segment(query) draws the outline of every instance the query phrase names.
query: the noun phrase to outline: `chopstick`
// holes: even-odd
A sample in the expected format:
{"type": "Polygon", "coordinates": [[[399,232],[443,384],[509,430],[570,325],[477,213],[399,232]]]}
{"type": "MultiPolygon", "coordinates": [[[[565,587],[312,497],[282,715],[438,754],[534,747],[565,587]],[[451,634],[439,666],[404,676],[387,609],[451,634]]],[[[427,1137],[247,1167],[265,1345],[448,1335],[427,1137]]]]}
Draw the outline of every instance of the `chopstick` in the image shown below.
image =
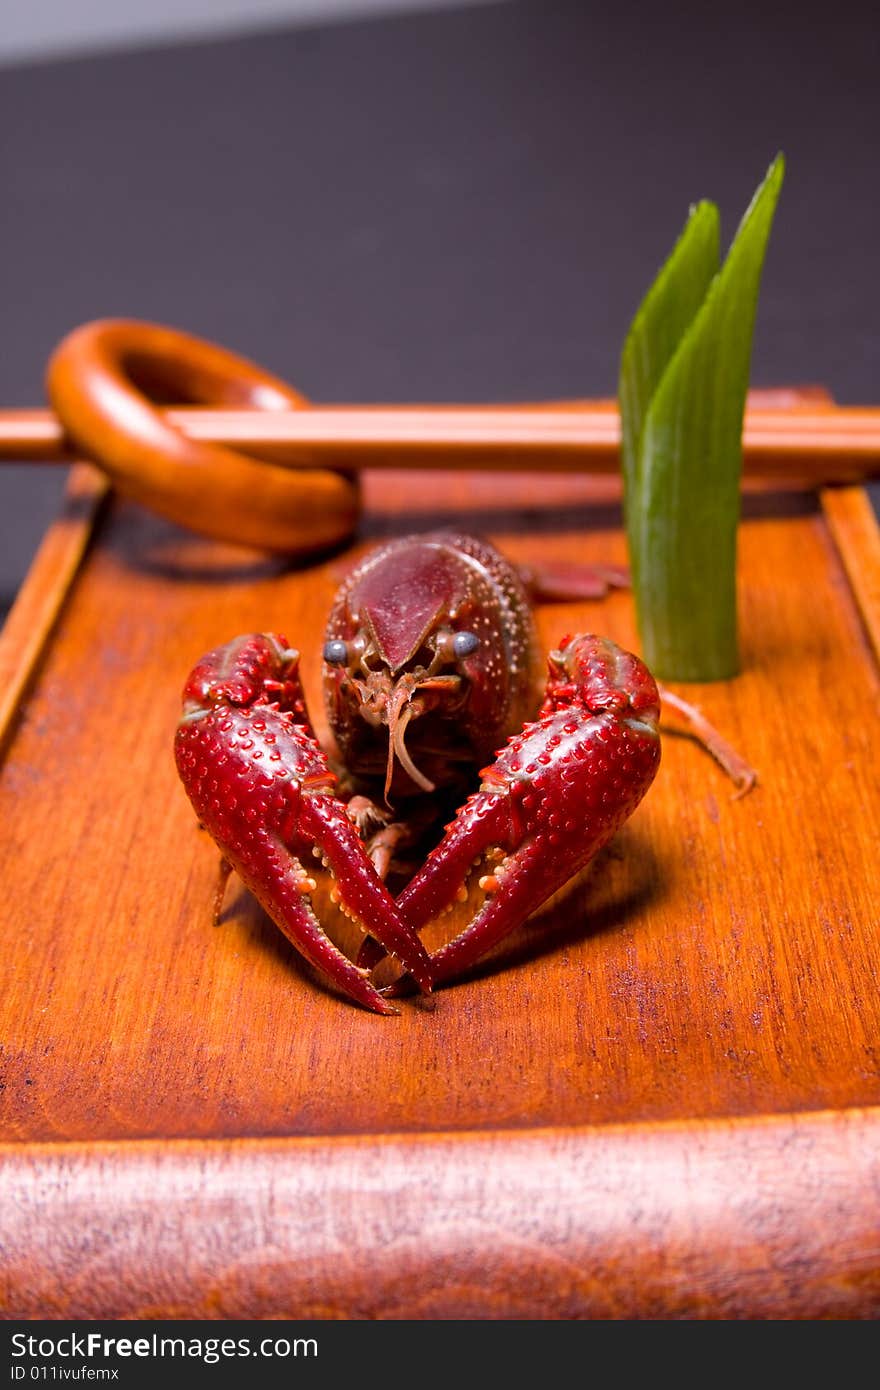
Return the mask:
{"type": "MultiPolygon", "coordinates": [[[[615,401],[598,401],[534,406],[318,406],[295,410],[176,408],[161,411],[167,420],[192,439],[226,445],[285,467],[337,466],[355,470],[372,467],[412,469],[489,469],[611,473],[619,470],[620,423],[615,401]]],[[[855,482],[880,475],[880,408],[805,405],[797,408],[748,407],[743,432],[744,472],[774,480],[794,477],[808,485],[855,482]]],[[[51,410],[0,410],[0,461],[63,463],[78,456],[51,410]]]]}

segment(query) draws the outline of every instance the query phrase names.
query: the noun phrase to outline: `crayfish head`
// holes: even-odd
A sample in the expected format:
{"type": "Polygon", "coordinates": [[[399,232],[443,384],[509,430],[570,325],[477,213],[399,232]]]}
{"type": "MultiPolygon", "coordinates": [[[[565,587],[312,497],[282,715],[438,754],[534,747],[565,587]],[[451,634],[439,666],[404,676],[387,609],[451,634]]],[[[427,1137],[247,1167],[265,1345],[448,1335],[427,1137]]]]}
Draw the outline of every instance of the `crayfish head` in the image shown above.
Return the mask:
{"type": "MultiPolygon", "coordinates": [[[[420,720],[415,745],[419,744],[424,715],[437,714],[441,719],[459,711],[470,687],[464,664],[479,643],[469,632],[455,632],[444,625],[423,634],[415,649],[407,652],[403,661],[394,667],[370,623],[350,639],[332,638],[324,645],[325,686],[331,693],[331,720],[341,741],[350,740],[355,728],[366,726],[377,733],[387,728],[387,749],[383,755],[385,763],[385,798],[389,797],[396,767],[405,773],[410,788],[432,793],[437,784],[416,765],[419,753],[406,744],[407,730],[420,720]]],[[[437,742],[435,726],[428,742],[437,742]]]]}

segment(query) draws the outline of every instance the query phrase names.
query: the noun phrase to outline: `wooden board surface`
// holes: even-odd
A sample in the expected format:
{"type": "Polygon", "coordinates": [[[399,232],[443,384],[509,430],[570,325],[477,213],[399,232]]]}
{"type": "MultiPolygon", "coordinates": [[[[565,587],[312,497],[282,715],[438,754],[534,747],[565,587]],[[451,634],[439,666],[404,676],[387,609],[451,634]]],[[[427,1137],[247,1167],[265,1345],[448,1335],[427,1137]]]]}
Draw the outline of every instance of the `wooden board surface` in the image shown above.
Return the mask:
{"type": "MultiPolygon", "coordinates": [[[[59,1203],[74,1202],[84,1241],[95,1217],[51,1169],[70,1162],[112,1193],[118,1181],[136,1205],[128,1165],[153,1152],[160,1191],[176,1155],[226,1154],[225,1141],[290,1138],[289,1161],[358,1138],[381,1176],[388,1143],[418,1145],[426,1200],[442,1185],[445,1215],[421,1257],[468,1250],[468,1278],[478,1280],[483,1233],[474,1225],[470,1186],[487,1160],[480,1156],[479,1132],[519,1155],[521,1141],[550,1135],[537,1171],[552,1174],[556,1146],[585,1133],[635,1143],[677,1134],[685,1169],[689,1136],[710,1136],[724,1176],[671,1199],[668,1174],[645,1199],[660,1224],[669,1201],[699,1243],[727,1229],[744,1160],[735,1143],[726,1169],[724,1137],[757,1122],[763,1135],[768,1227],[745,1235],[747,1263],[779,1259],[793,1112],[803,1112],[799,1134],[813,1135],[818,1111],[841,1121],[822,1128],[814,1181],[814,1279],[802,1301],[770,1281],[735,1283],[728,1303],[710,1293],[706,1261],[687,1262],[686,1235],[670,1245],[667,1294],[648,1240],[630,1210],[628,1271],[654,1258],[641,1304],[634,1294],[605,1311],[584,1289],[565,1298],[544,1272],[530,1295],[425,1300],[401,1313],[391,1290],[418,1262],[411,1252],[371,1291],[369,1316],[876,1316],[880,1312],[880,1239],[864,1166],[877,1162],[877,1124],[861,1111],[880,1104],[878,671],[863,604],[870,603],[872,556],[847,552],[849,578],[818,498],[750,496],[741,533],[743,673],[733,682],[684,690],[759,768],[759,786],[737,802],[717,767],[687,737],[664,737],[663,767],[643,806],[584,880],[500,947],[467,979],[439,991],[429,1005],[409,1001],[398,1019],[374,1017],[333,996],[238,886],[230,887],[221,925],[209,921],[217,852],[198,827],[177,779],[170,747],[185,673],[202,651],[240,631],[279,629],[302,650],[307,693],[318,725],[322,626],[345,556],[299,570],[187,537],[129,505],[114,502],[102,520],[12,729],[0,778],[0,871],[4,888],[4,989],[0,1000],[0,1140],[15,1183],[25,1183],[37,1223],[59,1219],[59,1203]],[[849,1200],[860,1235],[841,1244],[836,1258],[833,1189],[838,1208],[849,1200]],[[821,1181],[824,1151],[846,1130],[833,1185],[821,1181]]],[[[513,559],[623,562],[623,539],[615,504],[584,479],[370,477],[361,540],[426,528],[440,520],[487,532],[513,559]]],[[[117,1257],[131,1274],[120,1314],[111,1295],[60,1293],[64,1265],[37,1239],[28,1258],[13,1241],[15,1275],[6,1287],[6,1316],[138,1315],[145,1308],[205,1316],[204,1288],[160,1277],[162,1241],[146,1232],[139,1257],[129,1238],[117,1257]]],[[[292,1216],[274,1257],[287,1316],[361,1316],[355,1277],[329,1270],[316,1274],[307,1296],[296,1273],[304,1230],[292,1216]]],[[[599,630],[626,646],[636,646],[631,596],[546,606],[539,629],[548,648],[566,631],[599,630]]],[[[339,1185],[322,1186],[322,1164],[302,1169],[315,1219],[331,1223],[340,1213],[339,1185]]],[[[272,1313],[267,1299],[234,1276],[236,1317],[272,1313]]],[[[573,1215],[572,1259],[611,1259],[573,1215]]],[[[510,1160],[507,1182],[527,1201],[532,1182],[525,1157],[510,1160]]],[[[220,1249],[237,1224],[204,1192],[220,1249]]],[[[353,1237],[366,1260],[382,1234],[373,1222],[353,1237]]],[[[559,1200],[565,1208],[571,1165],[561,1168],[559,1200]]],[[[257,1187],[262,1148],[247,1149],[257,1187]]],[[[876,527],[859,538],[864,552],[876,547],[876,527]]]]}

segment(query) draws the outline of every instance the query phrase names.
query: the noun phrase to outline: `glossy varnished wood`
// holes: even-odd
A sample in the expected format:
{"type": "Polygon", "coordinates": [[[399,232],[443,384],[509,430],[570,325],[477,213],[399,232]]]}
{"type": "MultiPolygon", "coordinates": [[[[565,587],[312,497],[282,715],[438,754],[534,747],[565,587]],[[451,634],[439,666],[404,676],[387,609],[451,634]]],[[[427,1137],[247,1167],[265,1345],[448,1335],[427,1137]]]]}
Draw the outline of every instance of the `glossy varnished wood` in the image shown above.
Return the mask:
{"type": "Polygon", "coordinates": [[[0,1148],[7,1217],[0,1299],[26,1317],[95,1317],[507,1319],[782,1318],[870,1317],[880,1310],[877,1233],[880,1222],[880,1111],[730,1121],[374,1138],[145,1142],[0,1148]],[[162,1216],[144,1194],[160,1197],[162,1216]]]}
{"type": "MultiPolygon", "coordinates": [[[[255,409],[177,408],[159,411],[161,422],[194,443],[227,446],[295,470],[323,463],[355,469],[392,465],[399,469],[499,468],[529,471],[541,466],[560,471],[619,472],[620,427],[616,401],[588,400],[519,406],[312,406],[302,409],[259,411],[255,409]]],[[[812,411],[805,405],[794,420],[788,405],[760,405],[761,395],[775,397],[785,393],[759,392],[744,421],[744,464],[747,474],[783,480],[792,476],[818,484],[860,480],[880,472],[880,410],[870,407],[841,407],[812,411]]],[[[46,410],[0,410],[0,460],[63,462],[74,448],[56,417],[46,410]]]]}
{"type": "MultiPolygon", "coordinates": [[[[202,650],[248,628],[278,629],[303,650],[304,676],[318,722],[321,625],[347,554],[301,569],[196,539],[115,502],[71,591],[10,740],[0,783],[6,966],[0,1021],[4,1156],[42,1235],[28,1245],[17,1233],[5,1311],[69,1316],[206,1313],[206,1274],[184,1253],[170,1265],[154,1195],[182,1222],[202,1204],[226,1264],[219,1315],[368,1316],[875,1316],[880,1309],[880,1253],[867,1179],[877,1159],[876,1121],[861,1112],[879,1103],[877,669],[863,614],[818,500],[752,497],[741,532],[743,672],[734,682],[685,690],[759,769],[760,786],[740,802],[703,752],[669,724],[659,779],[632,821],[586,879],[509,940],[474,975],[391,1019],[375,1018],[331,995],[241,890],[231,886],[220,927],[209,922],[217,853],[196,826],[170,757],[180,685],[202,650]],[[107,1277],[71,1283],[49,1233],[66,1212],[81,1243],[94,1228],[97,1192],[109,1215],[107,1277]],[[252,1257],[273,1286],[243,1266],[248,1203],[268,1201],[282,1165],[293,1194],[274,1243],[252,1257]],[[390,1241],[379,1219],[354,1220],[356,1195],[367,1180],[393,1213],[409,1154],[421,1187],[400,1209],[409,1235],[390,1241]],[[444,1252],[471,1293],[403,1295],[444,1252]],[[488,1153],[503,1178],[494,1238],[472,1207],[485,1182],[488,1153]],[[302,1267],[308,1227],[331,1244],[344,1231],[347,1258],[302,1267]],[[738,1245],[726,1284],[710,1258],[735,1233],[738,1245]],[[362,1279],[380,1248],[386,1264],[368,1296],[362,1279]],[[744,1215],[742,1188],[752,1172],[761,1197],[744,1215]],[[792,1189],[794,1133],[806,1166],[792,1189]],[[554,1264],[559,1237],[551,1208],[572,1237],[554,1264]],[[528,1232],[513,1214],[519,1203],[535,1205],[528,1232]],[[770,1271],[805,1270],[800,1289],[770,1271]],[[693,1185],[709,1144],[715,1166],[693,1185]],[[486,1297],[473,1284],[502,1268],[486,1297]],[[604,1274],[619,1291],[598,1297],[604,1274]],[[432,1219],[418,1231],[419,1200],[432,1219]],[[244,1155],[244,1187],[232,1176],[244,1155]]],[[[587,479],[369,477],[362,540],[448,521],[485,530],[516,560],[623,561],[618,512],[587,479]]],[[[631,596],[618,592],[597,603],[547,606],[539,615],[545,645],[576,629],[597,630],[634,646],[631,596]]]]}
{"type": "Polygon", "coordinates": [[[88,464],[79,464],[71,470],[66,487],[63,510],[44,538],[0,632],[0,751],[19,714],[33,673],[49,641],[60,611],[79,568],[91,537],[93,524],[108,489],[104,476],[88,464]]]}

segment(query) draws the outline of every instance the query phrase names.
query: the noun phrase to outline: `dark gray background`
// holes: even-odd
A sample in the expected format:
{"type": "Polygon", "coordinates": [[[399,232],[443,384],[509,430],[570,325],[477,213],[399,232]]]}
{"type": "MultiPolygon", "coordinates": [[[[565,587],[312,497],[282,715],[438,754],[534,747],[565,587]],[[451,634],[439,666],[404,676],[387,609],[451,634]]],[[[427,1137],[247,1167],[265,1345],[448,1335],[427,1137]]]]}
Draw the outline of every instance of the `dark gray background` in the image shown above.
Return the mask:
{"type": "MultiPolygon", "coordinates": [[[[754,384],[822,382],[843,402],[877,403],[880,213],[878,190],[878,24],[871,6],[842,3],[819,12],[777,5],[635,4],[521,3],[284,31],[253,38],[11,68],[0,73],[0,183],[2,199],[0,406],[40,404],[45,361],[57,340],[78,322],[108,314],[151,318],[206,335],[257,359],[320,401],[511,400],[614,392],[620,346],[632,313],[696,198],[716,199],[729,237],[773,154],[784,149],[789,167],[766,265],[753,360],[754,384]]],[[[8,604],[59,498],[60,470],[0,466],[0,606],[8,604]]]]}

